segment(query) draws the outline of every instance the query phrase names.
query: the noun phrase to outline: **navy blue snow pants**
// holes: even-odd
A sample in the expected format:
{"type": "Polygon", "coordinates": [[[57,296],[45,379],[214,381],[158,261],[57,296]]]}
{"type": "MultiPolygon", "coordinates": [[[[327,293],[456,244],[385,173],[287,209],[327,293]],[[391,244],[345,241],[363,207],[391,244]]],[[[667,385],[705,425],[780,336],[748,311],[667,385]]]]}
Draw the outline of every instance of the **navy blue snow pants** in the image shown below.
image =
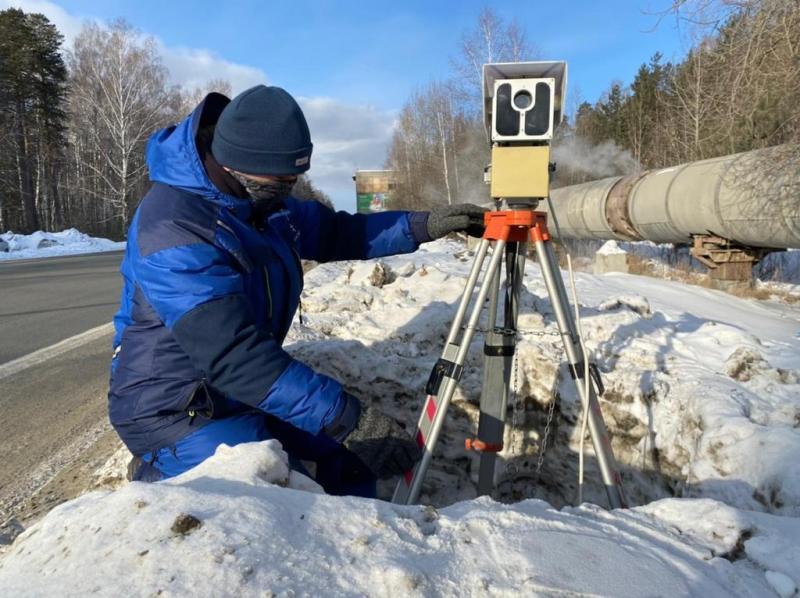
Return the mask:
{"type": "Polygon", "coordinates": [[[280,441],[289,456],[292,469],[309,474],[299,461],[311,461],[316,463],[316,475],[312,476],[328,494],[359,496],[372,498],[376,497],[376,479],[354,454],[324,436],[314,436],[273,417],[259,413],[250,412],[212,421],[180,440],[174,445],[143,456],[144,463],[134,475],[134,480],[153,481],[169,478],[183,473],[213,455],[219,445],[223,443],[232,446],[242,443],[260,441],[274,438],[280,441]]]}

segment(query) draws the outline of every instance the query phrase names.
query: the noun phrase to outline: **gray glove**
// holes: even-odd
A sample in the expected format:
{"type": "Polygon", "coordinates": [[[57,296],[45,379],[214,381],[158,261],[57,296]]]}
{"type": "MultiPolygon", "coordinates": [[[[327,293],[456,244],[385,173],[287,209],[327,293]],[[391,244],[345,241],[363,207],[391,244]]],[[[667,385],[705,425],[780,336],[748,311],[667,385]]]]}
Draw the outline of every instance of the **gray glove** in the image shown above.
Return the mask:
{"type": "Polygon", "coordinates": [[[341,442],[345,447],[356,455],[373,474],[380,479],[384,479],[401,474],[410,469],[422,456],[422,452],[412,437],[393,419],[387,416],[379,410],[361,403],[361,412],[356,428],[341,442]]]}
{"type": "Polygon", "coordinates": [[[430,211],[427,222],[427,232],[432,240],[440,238],[452,232],[464,232],[473,237],[482,237],[484,230],[484,214],[487,209],[471,204],[456,204],[448,206],[436,207],[430,211]]]}

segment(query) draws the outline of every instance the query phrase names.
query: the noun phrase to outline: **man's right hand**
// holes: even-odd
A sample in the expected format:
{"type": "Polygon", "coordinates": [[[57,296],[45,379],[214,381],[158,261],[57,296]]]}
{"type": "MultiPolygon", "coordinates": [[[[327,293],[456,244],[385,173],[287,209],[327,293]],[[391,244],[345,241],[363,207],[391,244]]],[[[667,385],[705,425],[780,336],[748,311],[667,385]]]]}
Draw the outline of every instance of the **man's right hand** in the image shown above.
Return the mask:
{"type": "Polygon", "coordinates": [[[384,479],[399,475],[412,468],[415,463],[421,459],[422,451],[412,437],[394,420],[377,409],[366,405],[362,401],[360,415],[357,425],[342,443],[347,449],[354,453],[377,478],[384,479]]]}
{"type": "Polygon", "coordinates": [[[426,225],[429,237],[434,240],[443,237],[452,232],[466,232],[469,236],[480,238],[484,233],[484,216],[488,209],[472,204],[453,204],[455,205],[440,206],[433,208],[429,213],[426,225]]]}

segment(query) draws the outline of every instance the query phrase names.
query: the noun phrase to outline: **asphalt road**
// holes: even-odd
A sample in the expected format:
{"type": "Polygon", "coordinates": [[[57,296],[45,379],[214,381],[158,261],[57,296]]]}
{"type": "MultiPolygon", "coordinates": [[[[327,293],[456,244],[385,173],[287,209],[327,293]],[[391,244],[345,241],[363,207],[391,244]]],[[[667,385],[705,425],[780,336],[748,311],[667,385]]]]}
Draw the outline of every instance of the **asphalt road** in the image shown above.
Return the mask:
{"type": "MultiPolygon", "coordinates": [[[[25,504],[33,499],[35,504],[46,509],[80,492],[63,497],[42,495],[40,489],[62,470],[85,459],[98,439],[110,430],[106,409],[107,399],[109,348],[112,337],[110,333],[64,354],[0,380],[0,482],[0,525],[12,515],[24,520],[32,505],[25,504]]],[[[87,480],[76,480],[80,487],[87,480]]]]}
{"type": "MultiPolygon", "coordinates": [[[[84,491],[94,471],[118,445],[117,437],[110,429],[106,408],[111,338],[111,330],[43,360],[30,362],[22,369],[0,379],[0,525],[11,518],[25,522],[42,514],[57,504],[84,491]]],[[[110,322],[118,306],[121,278],[118,270],[123,253],[114,252],[18,261],[0,262],[0,368],[8,362],[110,322]]],[[[4,532],[0,528],[0,545],[4,532]]]]}
{"type": "Polygon", "coordinates": [[[96,254],[0,262],[0,364],[4,363],[111,321],[118,305],[122,279],[118,271],[123,252],[110,252],[96,254]]]}

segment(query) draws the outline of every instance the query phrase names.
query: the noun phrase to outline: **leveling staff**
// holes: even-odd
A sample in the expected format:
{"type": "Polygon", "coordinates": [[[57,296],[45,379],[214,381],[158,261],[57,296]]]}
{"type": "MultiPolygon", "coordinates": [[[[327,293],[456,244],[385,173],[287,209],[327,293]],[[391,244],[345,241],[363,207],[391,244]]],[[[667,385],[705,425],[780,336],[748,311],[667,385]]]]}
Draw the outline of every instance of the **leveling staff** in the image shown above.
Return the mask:
{"type": "Polygon", "coordinates": [[[110,422],[135,457],[133,479],[156,481],[178,475],[210,457],[219,445],[279,438],[295,464],[302,460],[316,461],[316,479],[329,493],[375,496],[375,478],[387,478],[409,469],[420,456],[420,449],[402,427],[375,407],[348,394],[337,381],[292,358],[281,346],[297,309],[304,280],[300,258],[322,262],[373,258],[416,251],[420,244],[456,231],[482,233],[482,208],[465,204],[426,212],[397,211],[366,215],[335,212],[315,201],[298,201],[289,194],[299,174],[309,170],[312,146],[306,120],[297,102],[283,88],[256,86],[231,99],[211,93],[183,122],[154,133],[147,146],[147,161],[153,185],[133,216],[121,270],[124,280],[120,309],[114,318],[116,330],[109,396],[110,422]]]}

